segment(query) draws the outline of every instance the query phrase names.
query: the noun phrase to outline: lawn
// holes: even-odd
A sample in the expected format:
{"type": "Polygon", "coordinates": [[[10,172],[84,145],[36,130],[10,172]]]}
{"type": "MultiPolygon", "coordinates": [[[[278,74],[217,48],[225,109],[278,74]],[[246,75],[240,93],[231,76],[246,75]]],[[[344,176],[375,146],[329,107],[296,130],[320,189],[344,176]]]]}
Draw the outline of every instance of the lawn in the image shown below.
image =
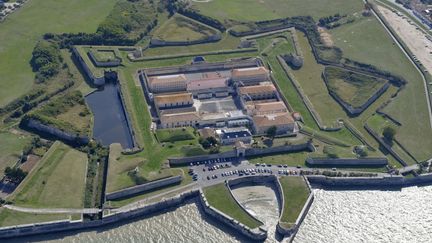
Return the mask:
{"type": "Polygon", "coordinates": [[[387,82],[386,80],[349,71],[334,67],[326,67],[324,74],[328,81],[328,87],[329,91],[334,92],[337,96],[350,105],[355,108],[360,107],[366,103],[376,92],[384,86],[387,82]]]}
{"type": "Polygon", "coordinates": [[[299,215],[305,204],[310,193],[306,183],[303,177],[291,176],[283,177],[279,178],[280,184],[281,184],[284,198],[283,212],[280,221],[286,226],[292,226],[296,221],[299,215]]]}
{"type": "Polygon", "coordinates": [[[211,27],[181,15],[176,14],[163,24],[154,32],[153,37],[154,38],[165,41],[189,41],[204,40],[211,36],[215,35],[219,33],[219,31],[211,27]]]}
{"type": "Polygon", "coordinates": [[[92,52],[95,57],[97,61],[102,62],[108,62],[113,61],[117,59],[119,59],[118,58],[113,50],[97,49],[93,50],[89,48],[88,50],[92,52]]]}
{"type": "Polygon", "coordinates": [[[263,224],[258,221],[245,212],[243,208],[238,205],[238,204],[230,193],[228,187],[223,183],[204,188],[204,193],[207,200],[210,205],[224,213],[229,216],[233,218],[252,229],[260,226],[263,224]]]}
{"type": "Polygon", "coordinates": [[[167,55],[180,54],[195,53],[225,50],[236,49],[240,43],[240,38],[234,37],[227,33],[223,33],[221,41],[215,42],[195,45],[179,46],[173,46],[161,47],[149,48],[144,51],[144,56],[156,56],[167,55]]]}
{"type": "Polygon", "coordinates": [[[61,214],[39,214],[19,212],[11,210],[5,208],[1,208],[0,211],[0,227],[19,225],[44,222],[60,220],[68,220],[70,216],[69,215],[61,214]]]}
{"type": "Polygon", "coordinates": [[[313,0],[238,0],[234,1],[230,0],[215,0],[208,2],[204,2],[193,1],[193,8],[197,9],[202,14],[218,19],[223,23],[228,20],[241,21],[254,21],[267,20],[292,16],[310,15],[316,19],[338,13],[342,14],[350,14],[361,9],[363,5],[362,1],[352,0],[321,0],[319,1],[313,0]]]}
{"type": "Polygon", "coordinates": [[[98,25],[108,14],[117,0],[78,0],[74,1],[60,0],[33,0],[28,2],[20,9],[15,13],[7,17],[5,21],[1,23],[0,34],[0,76],[2,81],[0,83],[0,106],[3,106],[18,97],[24,94],[32,89],[34,74],[29,63],[32,51],[37,41],[44,34],[50,32],[56,33],[71,32],[95,32],[98,25]]]}
{"type": "Polygon", "coordinates": [[[344,25],[330,31],[336,46],[342,48],[344,56],[354,60],[371,64],[405,78],[409,82],[398,95],[384,110],[388,114],[400,122],[402,126],[398,128],[397,139],[420,161],[428,159],[432,156],[430,148],[430,144],[432,144],[432,131],[427,110],[426,97],[424,93],[424,86],[420,75],[413,65],[403,53],[385,30],[375,18],[362,18],[350,24],[344,25]]]}
{"type": "Polygon", "coordinates": [[[191,140],[196,139],[196,137],[194,133],[194,129],[191,127],[187,127],[185,128],[164,129],[157,129],[156,133],[157,139],[158,137],[159,142],[173,142],[187,140],[191,140]]]}
{"type": "Polygon", "coordinates": [[[12,201],[16,204],[21,206],[43,208],[55,207],[62,208],[81,208],[83,204],[87,164],[87,155],[59,142],[55,142],[39,163],[20,185],[12,195],[12,201]]]}
{"type": "Polygon", "coordinates": [[[13,166],[18,161],[25,146],[29,144],[31,140],[29,136],[13,134],[8,132],[4,132],[0,131],[0,177],[3,177],[4,171],[7,166],[13,166]]]}

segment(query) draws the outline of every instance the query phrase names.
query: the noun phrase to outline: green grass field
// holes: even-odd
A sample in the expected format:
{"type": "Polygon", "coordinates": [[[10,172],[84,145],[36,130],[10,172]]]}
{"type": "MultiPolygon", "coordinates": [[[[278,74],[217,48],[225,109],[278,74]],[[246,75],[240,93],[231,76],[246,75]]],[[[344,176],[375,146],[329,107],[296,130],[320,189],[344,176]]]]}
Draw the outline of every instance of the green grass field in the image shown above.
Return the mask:
{"type": "Polygon", "coordinates": [[[65,220],[69,219],[70,215],[60,214],[41,214],[27,213],[19,212],[11,210],[5,208],[1,208],[0,211],[0,227],[12,226],[17,225],[36,223],[51,221],[60,220],[65,220]]]}
{"type": "Polygon", "coordinates": [[[165,41],[189,41],[202,40],[207,38],[220,32],[219,31],[201,23],[184,16],[176,14],[163,24],[154,32],[153,37],[154,38],[165,41]]]}
{"type": "Polygon", "coordinates": [[[262,225],[261,223],[252,217],[243,210],[237,203],[230,193],[227,187],[224,183],[221,183],[210,187],[204,188],[204,193],[207,200],[210,205],[233,218],[237,220],[250,228],[256,228],[262,225]]]}
{"type": "Polygon", "coordinates": [[[339,68],[331,67],[326,67],[324,73],[328,81],[328,87],[329,91],[332,91],[339,97],[347,103],[354,107],[360,107],[367,102],[369,98],[373,95],[382,87],[388,82],[386,80],[364,75],[359,73],[355,73],[345,70],[339,68]]]}
{"type": "Polygon", "coordinates": [[[292,226],[295,222],[304,206],[309,195],[309,190],[307,187],[306,183],[302,177],[297,177],[291,176],[289,177],[283,177],[279,178],[280,183],[282,188],[284,199],[283,211],[281,219],[280,219],[284,226],[292,226]]]}
{"type": "Polygon", "coordinates": [[[387,113],[400,122],[402,126],[398,128],[397,138],[403,145],[415,155],[418,160],[424,160],[428,159],[432,156],[432,152],[429,148],[432,143],[432,132],[427,111],[427,106],[423,83],[420,75],[413,65],[403,53],[385,30],[375,18],[361,18],[361,19],[330,31],[336,46],[343,48],[344,56],[354,60],[371,64],[405,78],[409,82],[406,86],[398,95],[384,110],[387,113]],[[420,143],[417,141],[424,141],[420,143]]]}
{"type": "Polygon", "coordinates": [[[11,198],[15,204],[22,206],[45,208],[53,207],[68,208],[81,208],[83,204],[86,174],[87,160],[87,155],[59,142],[55,142],[39,163],[14,192],[11,198]]]}
{"type": "Polygon", "coordinates": [[[157,129],[156,133],[157,139],[158,137],[159,142],[173,142],[187,140],[192,140],[196,139],[196,137],[194,133],[194,129],[191,127],[187,127],[185,128],[165,129],[157,129]]]}
{"type": "Polygon", "coordinates": [[[338,13],[342,14],[350,14],[356,11],[363,6],[362,1],[352,0],[323,0],[319,1],[311,0],[238,0],[234,1],[230,0],[214,0],[209,2],[193,2],[193,8],[197,9],[202,14],[218,19],[223,23],[227,20],[244,21],[256,21],[280,18],[292,16],[309,15],[317,19],[338,13]]]}
{"type": "Polygon", "coordinates": [[[18,135],[7,132],[0,131],[0,177],[3,177],[4,173],[4,169],[8,166],[12,166],[16,163],[20,156],[25,146],[30,143],[30,137],[23,135],[18,135]]]}
{"type": "Polygon", "coordinates": [[[29,91],[32,87],[34,76],[29,63],[32,51],[37,41],[44,34],[50,32],[56,33],[71,32],[94,32],[101,21],[106,17],[116,1],[117,0],[78,0],[74,1],[60,0],[34,0],[28,2],[20,9],[15,13],[7,17],[5,21],[1,23],[0,34],[0,76],[2,81],[0,83],[0,106],[3,106],[14,99],[29,91]]]}

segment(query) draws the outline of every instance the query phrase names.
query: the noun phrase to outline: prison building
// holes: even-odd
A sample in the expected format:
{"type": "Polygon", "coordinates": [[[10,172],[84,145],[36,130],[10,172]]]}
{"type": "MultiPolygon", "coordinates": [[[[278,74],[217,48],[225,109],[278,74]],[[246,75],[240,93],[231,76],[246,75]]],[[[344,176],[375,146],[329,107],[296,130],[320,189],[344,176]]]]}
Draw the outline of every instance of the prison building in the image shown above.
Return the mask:
{"type": "Polygon", "coordinates": [[[254,116],[253,119],[254,125],[254,129],[256,134],[266,134],[269,128],[273,127],[273,126],[277,128],[276,132],[277,134],[296,133],[298,130],[297,124],[295,122],[292,116],[288,113],[281,113],[277,114],[265,115],[254,116]]]}
{"type": "Polygon", "coordinates": [[[201,119],[197,112],[184,112],[182,113],[175,113],[161,114],[160,119],[161,125],[160,123],[161,128],[166,128],[187,127],[195,127],[199,126],[201,119]]]}
{"type": "Polygon", "coordinates": [[[246,101],[255,100],[259,100],[276,99],[277,97],[277,91],[274,85],[266,82],[258,85],[239,87],[238,90],[239,95],[246,101]]]}
{"type": "Polygon", "coordinates": [[[168,94],[156,95],[154,98],[154,103],[157,109],[161,110],[166,109],[178,108],[185,107],[189,107],[193,105],[193,102],[192,93],[170,93],[172,94],[168,94]]]}
{"type": "Polygon", "coordinates": [[[177,75],[173,75],[157,76],[149,77],[148,81],[148,85],[151,92],[155,93],[176,92],[186,91],[187,87],[187,80],[184,74],[175,74],[177,75]]]}
{"type": "Polygon", "coordinates": [[[274,101],[272,102],[264,102],[249,104],[245,107],[247,107],[247,114],[252,116],[257,115],[266,115],[289,112],[283,101],[274,101]]]}
{"type": "Polygon", "coordinates": [[[228,78],[223,76],[217,72],[210,72],[204,73],[197,74],[194,78],[189,80],[187,84],[187,91],[191,92],[195,97],[200,98],[210,98],[214,96],[219,97],[225,97],[229,95],[230,91],[228,85],[228,78]]]}
{"type": "Polygon", "coordinates": [[[252,140],[252,135],[250,131],[246,128],[244,127],[240,127],[238,128],[228,128],[220,130],[217,131],[220,141],[223,145],[228,145],[233,144],[238,141],[241,141],[246,144],[250,144],[252,140]]]}
{"type": "Polygon", "coordinates": [[[231,74],[232,76],[232,80],[237,83],[241,86],[255,85],[259,83],[264,81],[268,81],[270,76],[270,72],[264,67],[260,66],[262,67],[243,68],[237,69],[233,69],[231,74]]]}

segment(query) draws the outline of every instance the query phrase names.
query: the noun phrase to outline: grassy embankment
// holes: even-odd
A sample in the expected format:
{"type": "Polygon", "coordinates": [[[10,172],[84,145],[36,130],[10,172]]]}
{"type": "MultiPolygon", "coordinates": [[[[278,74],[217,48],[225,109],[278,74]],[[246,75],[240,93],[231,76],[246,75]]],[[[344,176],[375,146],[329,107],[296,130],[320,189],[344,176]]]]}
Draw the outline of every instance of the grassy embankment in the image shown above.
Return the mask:
{"type": "Polygon", "coordinates": [[[4,208],[0,208],[0,227],[12,226],[17,225],[36,223],[51,221],[60,220],[64,220],[69,219],[70,215],[60,214],[41,214],[27,213],[19,212],[11,210],[4,208]]]}
{"type": "Polygon", "coordinates": [[[154,38],[165,41],[191,41],[202,40],[206,39],[211,36],[219,33],[219,31],[211,27],[181,15],[177,14],[173,16],[156,30],[153,35],[153,39],[154,38]]]}
{"type": "Polygon", "coordinates": [[[398,127],[397,139],[420,161],[431,157],[431,152],[429,148],[432,143],[432,131],[427,110],[427,102],[425,98],[423,81],[419,73],[414,66],[403,53],[375,17],[368,18],[362,18],[352,23],[337,28],[330,31],[336,46],[340,47],[343,51],[345,57],[358,61],[374,65],[382,69],[403,77],[409,82],[398,95],[384,110],[388,114],[400,122],[403,126],[398,127]]]}
{"type": "Polygon", "coordinates": [[[349,104],[353,107],[360,107],[367,102],[369,98],[373,95],[382,87],[388,82],[386,80],[365,75],[358,73],[354,73],[349,71],[334,67],[326,67],[324,74],[328,81],[328,89],[336,94],[340,98],[344,101],[349,104]]]}
{"type": "Polygon", "coordinates": [[[75,1],[57,0],[34,0],[27,3],[15,13],[7,17],[5,21],[1,23],[0,34],[0,57],[0,76],[2,80],[0,83],[0,106],[6,105],[7,103],[31,90],[34,78],[34,74],[29,63],[32,51],[37,41],[44,34],[50,32],[54,33],[73,32],[94,32],[101,21],[106,17],[116,1],[117,0],[98,1],[100,0],[79,0],[75,1]]]}
{"type": "Polygon", "coordinates": [[[50,100],[47,104],[30,112],[26,116],[36,119],[59,129],[74,134],[78,134],[82,136],[89,136],[91,133],[91,126],[92,116],[86,104],[82,95],[78,90],[67,94],[61,97],[50,100]]]}
{"type": "MultiPolygon", "coordinates": [[[[372,116],[367,120],[367,125],[375,131],[379,136],[383,137],[383,132],[384,128],[388,126],[397,129],[397,125],[381,116],[381,115],[376,114],[372,116]]],[[[398,143],[394,142],[390,143],[389,144],[393,151],[401,157],[407,164],[412,165],[417,163],[414,158],[407,153],[406,152],[398,143]]]]}
{"type": "Polygon", "coordinates": [[[351,14],[357,9],[363,6],[363,2],[353,0],[349,1],[343,0],[326,0],[317,2],[313,0],[292,0],[288,1],[280,0],[267,1],[253,0],[238,0],[234,1],[228,0],[216,0],[218,1],[202,2],[193,2],[193,8],[197,9],[202,14],[218,19],[223,23],[230,19],[231,22],[238,21],[258,21],[267,20],[292,16],[305,16],[310,15],[316,19],[332,15],[337,11],[341,14],[351,14]]]}
{"type": "Polygon", "coordinates": [[[250,228],[255,228],[263,225],[258,221],[245,212],[237,203],[230,193],[229,190],[225,184],[221,183],[210,187],[204,188],[204,193],[207,200],[210,205],[247,226],[250,228]]]}
{"type": "Polygon", "coordinates": [[[87,160],[87,155],[63,144],[56,141],[42,159],[14,192],[9,199],[13,201],[16,205],[28,207],[43,208],[81,208],[83,205],[87,160]]]}
{"type": "Polygon", "coordinates": [[[282,216],[280,220],[283,227],[289,227],[293,226],[305,204],[307,199],[309,195],[309,190],[305,181],[302,177],[292,176],[287,177],[283,177],[279,178],[280,183],[282,187],[283,194],[284,200],[283,211],[282,216]]]}
{"type": "Polygon", "coordinates": [[[25,146],[29,144],[31,140],[29,136],[23,135],[18,135],[7,132],[0,131],[0,177],[3,177],[4,173],[4,169],[9,166],[12,167],[18,160],[25,146]]]}

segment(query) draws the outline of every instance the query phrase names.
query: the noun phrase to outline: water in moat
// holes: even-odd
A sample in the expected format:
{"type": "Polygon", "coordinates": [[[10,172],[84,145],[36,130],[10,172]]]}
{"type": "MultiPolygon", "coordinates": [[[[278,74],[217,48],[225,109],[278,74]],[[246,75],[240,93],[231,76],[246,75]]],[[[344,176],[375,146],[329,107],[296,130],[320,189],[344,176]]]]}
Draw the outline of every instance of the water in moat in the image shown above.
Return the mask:
{"type": "Polygon", "coordinates": [[[124,149],[133,147],[133,143],[132,136],[129,129],[127,120],[119,93],[119,88],[117,84],[112,82],[104,84],[104,87],[88,95],[85,99],[91,110],[94,116],[93,137],[104,145],[109,145],[113,143],[120,143],[124,149]]]}
{"type": "MultiPolygon", "coordinates": [[[[313,189],[316,196],[310,211],[303,223],[294,241],[298,243],[323,242],[430,242],[432,231],[432,186],[406,188],[399,191],[330,191],[318,189],[313,189]]],[[[119,225],[88,232],[73,232],[26,238],[18,241],[81,242],[200,242],[247,242],[245,238],[240,238],[226,228],[221,228],[221,224],[205,217],[194,203],[188,203],[172,211],[119,225]]],[[[277,217],[276,202],[269,196],[262,196],[263,201],[247,200],[249,192],[245,192],[246,200],[242,202],[251,213],[256,213],[258,218],[265,223],[269,220],[277,217]]],[[[277,242],[271,231],[274,223],[270,222],[268,242],[277,242]]],[[[242,192],[235,189],[235,196],[240,200],[242,192]]]]}

